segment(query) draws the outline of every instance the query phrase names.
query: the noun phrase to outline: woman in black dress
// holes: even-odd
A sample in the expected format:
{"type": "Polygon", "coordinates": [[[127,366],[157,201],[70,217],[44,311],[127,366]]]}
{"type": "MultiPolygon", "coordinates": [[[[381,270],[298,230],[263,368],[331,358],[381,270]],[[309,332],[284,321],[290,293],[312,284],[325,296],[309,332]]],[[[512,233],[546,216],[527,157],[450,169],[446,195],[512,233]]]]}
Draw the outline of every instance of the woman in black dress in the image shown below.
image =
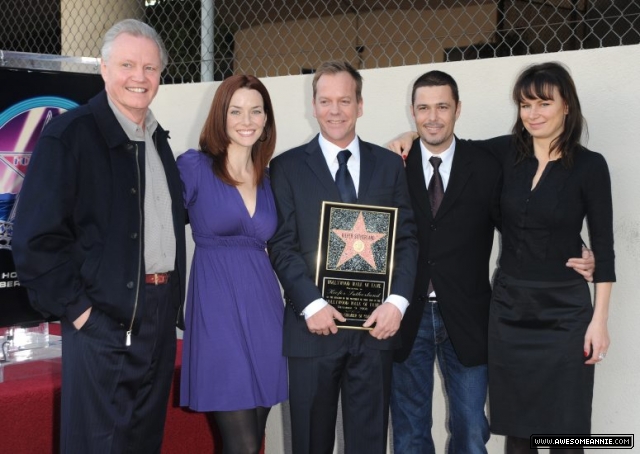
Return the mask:
{"type": "MultiPolygon", "coordinates": [[[[513,98],[519,108],[519,114],[511,136],[491,140],[492,146],[504,153],[504,184],[501,203],[502,215],[502,252],[491,305],[489,333],[489,387],[491,431],[507,437],[507,454],[530,452],[529,437],[533,434],[589,434],[595,365],[604,359],[609,343],[607,323],[611,283],[615,281],[610,177],[604,157],[579,145],[584,121],[573,80],[565,68],[557,63],[544,63],[525,68],[515,83],[513,98]],[[595,300],[592,306],[588,285],[582,277],[566,265],[568,259],[580,255],[582,244],[580,234],[585,216],[589,227],[590,244],[595,256],[595,300]]],[[[580,453],[583,449],[568,449],[559,452],[580,453]]]]}

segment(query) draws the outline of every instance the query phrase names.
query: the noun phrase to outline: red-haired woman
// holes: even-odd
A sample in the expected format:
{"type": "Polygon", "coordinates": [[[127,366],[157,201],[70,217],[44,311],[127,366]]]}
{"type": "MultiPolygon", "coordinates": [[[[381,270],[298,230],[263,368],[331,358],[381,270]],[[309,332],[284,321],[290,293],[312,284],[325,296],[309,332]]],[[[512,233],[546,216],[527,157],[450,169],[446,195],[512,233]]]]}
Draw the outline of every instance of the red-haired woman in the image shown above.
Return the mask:
{"type": "Polygon", "coordinates": [[[275,148],[276,132],[271,100],[265,86],[254,76],[236,75],[225,80],[217,90],[200,137],[199,150],[189,150],[177,159],[184,186],[184,202],[188,212],[195,245],[187,298],[181,386],[181,405],[207,414],[221,432],[225,454],[259,453],[270,408],[287,398],[287,375],[285,358],[281,355],[283,304],[279,286],[266,252],[266,242],[274,232],[277,223],[274,201],[266,168],[275,148]]]}

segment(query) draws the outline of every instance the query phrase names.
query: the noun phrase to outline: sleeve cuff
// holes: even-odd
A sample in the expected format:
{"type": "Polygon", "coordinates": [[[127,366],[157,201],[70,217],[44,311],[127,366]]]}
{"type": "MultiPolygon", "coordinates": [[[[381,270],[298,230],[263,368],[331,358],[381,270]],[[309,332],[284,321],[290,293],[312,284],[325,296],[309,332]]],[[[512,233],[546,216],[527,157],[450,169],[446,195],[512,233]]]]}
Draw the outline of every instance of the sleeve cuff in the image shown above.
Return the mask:
{"type": "Polygon", "coordinates": [[[329,304],[324,300],[324,299],[320,298],[315,300],[305,307],[302,312],[302,316],[304,314],[305,320],[309,318],[323,308],[329,304]]]}
{"type": "Polygon", "coordinates": [[[65,317],[68,321],[73,322],[89,308],[93,306],[93,304],[89,297],[83,294],[84,295],[80,295],[76,301],[67,305],[65,312],[65,317]]]}
{"type": "Polygon", "coordinates": [[[407,299],[399,295],[394,294],[390,294],[387,298],[385,302],[385,303],[389,303],[392,304],[397,307],[400,311],[403,317],[406,311],[406,310],[409,305],[409,303],[407,299]]]}

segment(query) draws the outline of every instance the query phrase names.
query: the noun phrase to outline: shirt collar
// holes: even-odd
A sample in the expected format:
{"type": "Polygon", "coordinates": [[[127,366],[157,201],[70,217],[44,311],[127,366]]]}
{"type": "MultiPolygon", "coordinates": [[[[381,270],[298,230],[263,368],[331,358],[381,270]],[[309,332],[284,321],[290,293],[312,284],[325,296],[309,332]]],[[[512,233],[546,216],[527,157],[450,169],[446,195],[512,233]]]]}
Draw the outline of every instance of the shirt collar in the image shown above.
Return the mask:
{"type": "Polygon", "coordinates": [[[146,130],[150,136],[154,133],[158,125],[158,123],[150,109],[147,109],[145,120],[145,129],[144,131],[140,126],[125,116],[112,101],[110,97],[107,95],[108,103],[117,120],[130,140],[137,141],[145,140],[145,131],[146,130]]]}
{"type": "Polygon", "coordinates": [[[429,163],[429,158],[433,156],[441,158],[442,161],[441,168],[450,168],[452,164],[453,157],[455,150],[456,140],[454,136],[452,142],[446,150],[438,154],[435,154],[429,151],[421,140],[419,141],[421,149],[421,153],[425,162],[429,163]]]}
{"type": "Polygon", "coordinates": [[[359,139],[357,135],[354,138],[345,148],[341,148],[324,138],[322,134],[319,134],[319,144],[327,162],[337,162],[337,156],[340,151],[347,149],[351,152],[351,157],[349,161],[351,163],[358,163],[359,161],[360,150],[359,149],[359,139]]]}

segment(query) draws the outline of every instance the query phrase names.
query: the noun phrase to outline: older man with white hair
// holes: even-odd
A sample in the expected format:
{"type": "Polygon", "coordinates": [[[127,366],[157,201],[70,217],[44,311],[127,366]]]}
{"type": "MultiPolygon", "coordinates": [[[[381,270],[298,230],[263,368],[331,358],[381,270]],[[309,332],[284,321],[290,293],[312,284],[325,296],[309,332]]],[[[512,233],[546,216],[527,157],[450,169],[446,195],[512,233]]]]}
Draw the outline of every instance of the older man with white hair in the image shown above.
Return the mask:
{"type": "Polygon", "coordinates": [[[185,247],[181,181],[168,140],[168,133],[160,127],[148,107],[157,93],[161,73],[167,62],[167,53],[159,36],[150,26],[129,18],[114,25],[104,36],[101,70],[106,89],[87,103],[52,120],[45,128],[36,147],[23,185],[15,225],[13,251],[20,282],[28,290],[31,305],[44,314],[62,319],[63,370],[61,416],[61,452],[67,454],[160,453],[176,348],[174,325],[179,315],[185,287],[185,247]]]}

